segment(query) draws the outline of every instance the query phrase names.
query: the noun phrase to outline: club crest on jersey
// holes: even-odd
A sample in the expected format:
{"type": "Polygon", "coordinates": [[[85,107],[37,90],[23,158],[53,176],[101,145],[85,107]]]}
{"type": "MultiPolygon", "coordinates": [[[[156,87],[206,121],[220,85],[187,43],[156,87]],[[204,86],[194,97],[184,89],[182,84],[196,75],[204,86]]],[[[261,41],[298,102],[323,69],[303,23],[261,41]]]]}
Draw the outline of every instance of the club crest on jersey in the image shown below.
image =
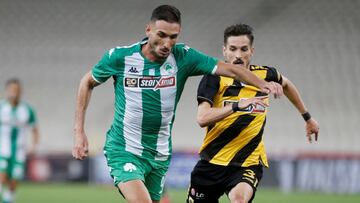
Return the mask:
{"type": "Polygon", "coordinates": [[[171,74],[173,74],[175,72],[175,68],[174,67],[171,63],[167,62],[162,65],[164,66],[162,66],[166,73],[171,74]]]}
{"type": "Polygon", "coordinates": [[[169,77],[148,77],[138,78],[128,77],[124,78],[124,86],[128,88],[138,88],[151,89],[155,90],[163,88],[171,87],[175,86],[176,82],[176,78],[173,76],[169,77]]]}
{"type": "Polygon", "coordinates": [[[130,163],[126,163],[123,167],[124,171],[127,172],[132,172],[137,170],[136,166],[134,164],[130,163]]]}

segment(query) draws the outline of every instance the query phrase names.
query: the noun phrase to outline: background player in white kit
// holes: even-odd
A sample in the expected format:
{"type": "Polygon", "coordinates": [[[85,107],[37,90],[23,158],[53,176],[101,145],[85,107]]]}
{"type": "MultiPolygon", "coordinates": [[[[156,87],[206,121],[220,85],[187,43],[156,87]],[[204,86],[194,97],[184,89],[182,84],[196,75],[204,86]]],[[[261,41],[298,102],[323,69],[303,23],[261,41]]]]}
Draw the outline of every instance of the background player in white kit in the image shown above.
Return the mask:
{"type": "Polygon", "coordinates": [[[36,118],[35,113],[31,106],[21,100],[22,87],[20,81],[17,79],[11,79],[6,82],[5,88],[6,90],[6,100],[0,100],[0,195],[1,193],[3,203],[10,203],[14,202],[14,197],[17,186],[17,182],[24,177],[24,173],[27,150],[26,146],[27,136],[31,133],[33,137],[32,145],[28,152],[32,153],[39,140],[39,133],[36,124],[36,118]]]}

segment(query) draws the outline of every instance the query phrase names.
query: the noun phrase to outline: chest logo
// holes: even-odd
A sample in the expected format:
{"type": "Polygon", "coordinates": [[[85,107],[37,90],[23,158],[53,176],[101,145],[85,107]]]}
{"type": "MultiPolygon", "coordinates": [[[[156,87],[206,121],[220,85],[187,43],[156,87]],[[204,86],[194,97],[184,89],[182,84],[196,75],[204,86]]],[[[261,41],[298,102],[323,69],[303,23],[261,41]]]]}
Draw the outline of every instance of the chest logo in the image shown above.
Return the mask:
{"type": "Polygon", "coordinates": [[[127,88],[136,88],[151,89],[156,90],[158,89],[171,87],[175,86],[176,82],[176,78],[173,76],[169,77],[146,77],[138,78],[128,77],[124,78],[124,86],[127,88]]]}
{"type": "Polygon", "coordinates": [[[136,67],[132,67],[134,66],[130,67],[131,68],[127,71],[130,73],[139,73],[139,72],[136,67]]]}

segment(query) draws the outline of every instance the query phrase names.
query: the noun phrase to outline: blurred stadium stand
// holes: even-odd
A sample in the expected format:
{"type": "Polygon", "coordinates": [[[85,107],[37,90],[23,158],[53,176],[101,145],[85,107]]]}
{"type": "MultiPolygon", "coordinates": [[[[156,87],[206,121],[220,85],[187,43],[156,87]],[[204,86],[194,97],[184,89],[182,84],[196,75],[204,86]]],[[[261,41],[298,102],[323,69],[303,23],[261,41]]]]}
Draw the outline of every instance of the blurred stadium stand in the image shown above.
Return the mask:
{"type": "MultiPolygon", "coordinates": [[[[357,88],[360,84],[360,13],[360,0],[319,0],[315,1],[297,0],[268,0],[227,1],[205,0],[201,1],[177,0],[170,2],[181,10],[183,15],[183,30],[180,41],[211,55],[221,57],[223,30],[230,24],[242,22],[252,25],[255,30],[255,52],[254,64],[274,66],[297,85],[311,113],[320,122],[320,138],[318,143],[309,145],[305,139],[304,124],[301,117],[286,99],[272,101],[266,129],[264,135],[267,150],[273,158],[282,157],[297,158],[298,154],[306,152],[326,154],[349,155],[357,161],[360,150],[360,138],[358,130],[360,122],[359,112],[360,92],[357,88]]],[[[2,85],[8,77],[20,77],[25,85],[25,98],[37,109],[42,137],[40,150],[40,154],[70,153],[72,147],[74,103],[77,87],[81,76],[91,68],[109,48],[119,45],[127,45],[141,39],[144,35],[144,29],[153,8],[169,1],[111,0],[94,1],[88,0],[73,1],[69,0],[0,0],[0,81],[2,85]]],[[[173,140],[174,150],[198,150],[204,134],[195,121],[197,103],[195,98],[197,85],[200,78],[191,78],[188,82],[179,105],[173,132],[173,140]]],[[[112,120],[113,108],[113,91],[111,81],[95,90],[89,109],[86,126],[92,155],[101,153],[105,133],[112,120]]],[[[2,90],[0,98],[4,98],[2,90]]]]}

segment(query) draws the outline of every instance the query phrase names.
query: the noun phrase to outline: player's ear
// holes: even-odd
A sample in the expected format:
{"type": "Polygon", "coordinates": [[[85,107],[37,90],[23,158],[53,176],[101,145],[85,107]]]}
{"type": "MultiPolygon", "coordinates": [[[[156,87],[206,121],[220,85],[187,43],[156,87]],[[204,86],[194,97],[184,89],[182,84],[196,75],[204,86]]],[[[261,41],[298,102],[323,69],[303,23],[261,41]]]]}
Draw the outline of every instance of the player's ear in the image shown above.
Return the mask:
{"type": "Polygon", "coordinates": [[[149,37],[151,30],[151,22],[147,24],[145,28],[145,33],[147,37],[149,37]]]}
{"type": "Polygon", "coordinates": [[[253,57],[255,52],[255,49],[252,45],[251,50],[251,57],[253,57]]]}
{"type": "Polygon", "coordinates": [[[223,51],[222,49],[223,55],[225,58],[226,45],[223,45],[223,51]]]}

